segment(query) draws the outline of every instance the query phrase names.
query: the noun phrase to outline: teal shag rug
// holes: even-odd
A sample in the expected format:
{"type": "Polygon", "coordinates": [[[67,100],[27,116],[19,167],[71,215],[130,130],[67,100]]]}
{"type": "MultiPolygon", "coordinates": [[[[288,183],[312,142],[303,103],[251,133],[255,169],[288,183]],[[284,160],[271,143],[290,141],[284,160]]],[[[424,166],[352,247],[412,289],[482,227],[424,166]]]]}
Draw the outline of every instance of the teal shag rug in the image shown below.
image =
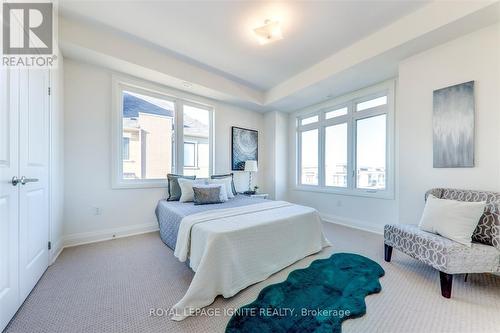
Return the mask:
{"type": "Polygon", "coordinates": [[[379,280],[385,273],[381,266],[373,260],[359,255],[347,253],[337,253],[327,259],[315,260],[309,267],[291,272],[285,281],[277,284],[269,285],[261,291],[255,301],[236,310],[226,328],[226,333],[239,332],[263,333],[298,332],[341,332],[342,322],[347,319],[359,317],[366,313],[365,297],[370,294],[381,292],[381,286],[379,280]]]}

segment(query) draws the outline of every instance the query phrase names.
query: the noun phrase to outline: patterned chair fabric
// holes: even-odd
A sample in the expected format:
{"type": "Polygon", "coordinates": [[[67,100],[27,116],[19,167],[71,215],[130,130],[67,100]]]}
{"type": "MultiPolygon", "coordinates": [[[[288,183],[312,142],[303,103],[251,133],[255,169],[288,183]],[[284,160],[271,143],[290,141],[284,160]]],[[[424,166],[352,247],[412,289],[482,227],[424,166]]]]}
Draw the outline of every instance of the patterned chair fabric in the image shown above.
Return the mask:
{"type": "Polygon", "coordinates": [[[494,272],[500,272],[500,193],[442,188],[435,188],[426,192],[425,199],[431,194],[438,198],[472,202],[485,201],[486,205],[485,211],[480,220],[472,238],[473,242],[471,248],[435,234],[420,230],[417,225],[406,225],[400,224],[386,225],[384,229],[384,243],[405,253],[447,274],[494,272]]]}
{"type": "Polygon", "coordinates": [[[426,192],[425,199],[430,194],[431,194],[438,198],[472,202],[485,201],[486,203],[485,211],[480,220],[477,227],[474,232],[472,238],[473,241],[493,246],[499,250],[500,250],[500,193],[494,192],[453,189],[447,188],[434,188],[426,192]]]}
{"type": "Polygon", "coordinates": [[[402,252],[433,267],[438,270],[449,274],[468,273],[500,272],[500,251],[491,246],[478,243],[473,243],[471,247],[466,246],[435,234],[420,230],[417,225],[409,225],[399,224],[395,225],[386,225],[384,229],[384,243],[402,252]]]}

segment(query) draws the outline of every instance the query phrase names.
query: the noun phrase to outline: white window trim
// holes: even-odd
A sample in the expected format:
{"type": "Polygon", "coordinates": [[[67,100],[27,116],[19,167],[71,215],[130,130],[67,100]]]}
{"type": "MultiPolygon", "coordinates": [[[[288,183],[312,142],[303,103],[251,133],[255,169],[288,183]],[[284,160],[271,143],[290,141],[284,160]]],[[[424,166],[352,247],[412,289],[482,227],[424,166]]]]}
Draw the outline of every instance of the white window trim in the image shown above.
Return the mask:
{"type": "MultiPolygon", "coordinates": [[[[183,126],[178,126],[178,124],[183,124],[183,104],[210,111],[209,156],[209,174],[213,173],[214,157],[214,115],[215,111],[213,106],[196,101],[192,101],[197,97],[185,93],[149,82],[133,78],[113,74],[111,82],[112,99],[111,104],[111,160],[112,164],[111,171],[111,188],[116,189],[139,188],[165,188],[167,184],[166,174],[165,178],[155,179],[123,179],[122,148],[122,139],[123,123],[122,118],[123,106],[122,91],[126,90],[164,99],[175,103],[174,118],[174,143],[173,152],[174,158],[172,162],[172,173],[183,174],[183,166],[184,162],[183,149],[184,145],[183,126]]],[[[204,100],[200,96],[199,100],[204,100]]]]}
{"type": "Polygon", "coordinates": [[[301,111],[296,114],[296,162],[295,185],[293,190],[327,193],[352,196],[370,197],[384,199],[394,199],[395,177],[394,152],[394,138],[395,86],[395,80],[389,80],[376,85],[347,94],[301,111]],[[355,163],[356,149],[356,143],[355,121],[386,113],[386,188],[382,190],[356,188],[356,167],[355,163]],[[347,187],[325,186],[325,174],[324,155],[325,143],[324,139],[326,127],[347,122],[348,131],[348,151],[347,187]],[[301,184],[301,142],[300,133],[304,131],[318,128],[318,159],[318,185],[301,184]],[[387,94],[387,105],[361,111],[355,111],[355,104],[387,94]],[[325,119],[325,113],[346,106],[348,107],[348,114],[328,119],[325,119]],[[319,114],[319,122],[306,125],[300,125],[300,120],[319,114]]]}
{"type": "Polygon", "coordinates": [[[192,166],[188,166],[184,165],[184,168],[186,168],[194,170],[199,169],[198,166],[198,143],[194,141],[187,140],[184,140],[184,145],[187,144],[192,144],[194,147],[194,165],[192,166]]]}

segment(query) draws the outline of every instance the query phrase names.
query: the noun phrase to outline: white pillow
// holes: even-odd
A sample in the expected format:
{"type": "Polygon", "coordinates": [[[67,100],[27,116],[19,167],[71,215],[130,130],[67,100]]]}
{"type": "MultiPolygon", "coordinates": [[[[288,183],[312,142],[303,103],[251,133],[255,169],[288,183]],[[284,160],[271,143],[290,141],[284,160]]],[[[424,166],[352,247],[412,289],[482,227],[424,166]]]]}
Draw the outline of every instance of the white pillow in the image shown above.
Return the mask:
{"type": "Polygon", "coordinates": [[[212,179],[208,180],[208,183],[213,184],[224,184],[225,186],[228,199],[230,199],[234,198],[234,195],[232,191],[232,177],[228,177],[226,178],[222,178],[212,179]]]}
{"type": "Polygon", "coordinates": [[[485,208],[486,202],[468,202],[445,199],[439,199],[429,194],[419,225],[419,228],[425,231],[435,233],[470,247],[473,233],[477,226],[485,208]]]}
{"type": "MultiPolygon", "coordinates": [[[[220,188],[220,191],[219,198],[221,202],[226,202],[228,199],[228,197],[225,184],[202,184],[204,185],[193,184],[193,188],[220,188]]],[[[193,199],[194,201],[194,197],[193,195],[193,199]]],[[[193,192],[194,194],[194,189],[193,192]]]]}
{"type": "Polygon", "coordinates": [[[190,179],[178,178],[178,182],[181,190],[181,196],[179,200],[181,202],[191,202],[194,200],[194,196],[193,185],[200,185],[205,184],[205,180],[194,180],[190,179]]]}

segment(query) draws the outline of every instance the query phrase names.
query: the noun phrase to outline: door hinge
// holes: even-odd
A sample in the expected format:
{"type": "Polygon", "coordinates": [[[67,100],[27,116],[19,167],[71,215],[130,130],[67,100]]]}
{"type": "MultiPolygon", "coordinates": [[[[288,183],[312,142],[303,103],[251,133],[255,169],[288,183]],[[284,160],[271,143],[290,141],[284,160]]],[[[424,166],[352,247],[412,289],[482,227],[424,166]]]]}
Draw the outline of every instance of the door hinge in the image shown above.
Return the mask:
{"type": "Polygon", "coordinates": [[[51,243],[49,240],[48,245],[48,250],[51,250],[51,243]]]}
{"type": "Polygon", "coordinates": [[[51,87],[48,87],[48,94],[50,97],[51,93],[51,87]]]}

